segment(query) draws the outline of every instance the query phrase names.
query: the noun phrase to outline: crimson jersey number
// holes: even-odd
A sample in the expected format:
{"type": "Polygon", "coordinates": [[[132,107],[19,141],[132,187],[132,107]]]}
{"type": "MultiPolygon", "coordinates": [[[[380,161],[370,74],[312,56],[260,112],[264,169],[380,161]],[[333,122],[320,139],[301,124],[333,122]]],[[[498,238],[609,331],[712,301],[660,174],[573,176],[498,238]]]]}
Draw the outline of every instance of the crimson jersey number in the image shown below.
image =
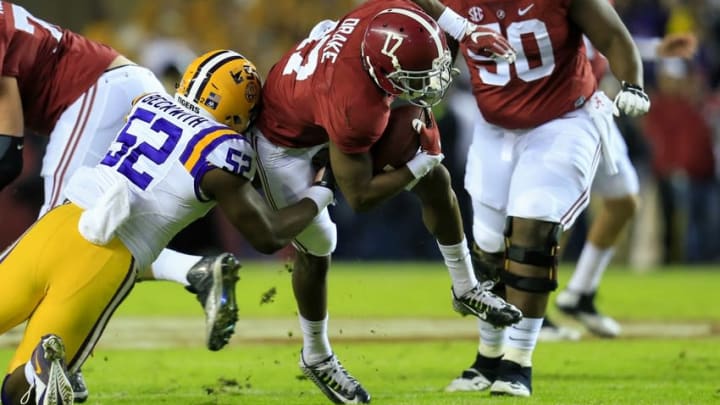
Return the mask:
{"type": "MultiPolygon", "coordinates": [[[[523,20],[509,24],[506,30],[508,40],[517,53],[517,59],[514,64],[517,77],[525,82],[529,82],[549,76],[555,68],[555,62],[553,50],[546,24],[538,19],[523,20]],[[536,42],[537,48],[539,50],[540,60],[533,60],[532,66],[523,48],[522,37],[531,36],[536,42]]],[[[506,62],[495,62],[496,68],[494,72],[489,70],[484,66],[477,67],[478,73],[483,83],[490,85],[503,86],[507,84],[511,78],[510,64],[506,62]]],[[[468,56],[472,59],[484,62],[494,62],[491,58],[478,55],[468,51],[468,56]]],[[[500,32],[501,29],[499,23],[483,24],[480,26],[500,32]]]]}
{"type": "MultiPolygon", "coordinates": [[[[32,15],[25,9],[15,4],[11,4],[13,18],[15,29],[25,32],[31,35],[34,35],[36,27],[40,27],[48,31],[55,40],[59,41],[62,37],[62,32],[58,27],[47,22],[32,15]]],[[[0,4],[0,12],[3,11],[0,4]]]]}

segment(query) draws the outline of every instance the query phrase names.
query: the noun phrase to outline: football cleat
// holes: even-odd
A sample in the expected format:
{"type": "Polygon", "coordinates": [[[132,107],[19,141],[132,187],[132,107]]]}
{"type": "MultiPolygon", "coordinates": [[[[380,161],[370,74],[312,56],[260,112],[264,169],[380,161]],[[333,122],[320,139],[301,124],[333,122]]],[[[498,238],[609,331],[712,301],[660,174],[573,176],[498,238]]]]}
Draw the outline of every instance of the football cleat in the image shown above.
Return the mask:
{"type": "Polygon", "coordinates": [[[454,310],[464,316],[469,315],[473,315],[497,327],[502,327],[511,325],[521,320],[522,316],[522,312],[516,307],[490,291],[494,284],[490,281],[486,281],[478,284],[460,297],[456,296],[454,290],[451,288],[453,299],[453,306],[454,310]]]}
{"type": "Polygon", "coordinates": [[[89,396],[89,392],[82,373],[80,369],[75,373],[69,373],[69,379],[73,390],[75,403],[82,403],[86,402],[89,396]]]}
{"type": "Polygon", "coordinates": [[[334,354],[319,363],[313,365],[309,365],[305,362],[301,351],[300,362],[300,367],[304,374],[319,387],[328,399],[337,404],[347,404],[370,403],[370,395],[355,378],[350,375],[345,369],[334,354]]]}
{"type": "Polygon", "coordinates": [[[538,337],[538,341],[575,341],[579,340],[581,336],[581,332],[577,330],[563,326],[557,325],[546,316],[545,315],[538,337]]]}
{"type": "Polygon", "coordinates": [[[613,319],[598,312],[594,304],[595,292],[583,294],[579,294],[566,289],[560,292],[557,297],[555,302],[558,309],[565,314],[572,317],[582,324],[592,333],[598,336],[611,338],[618,336],[621,332],[621,325],[613,319]]]}
{"type": "Polygon", "coordinates": [[[34,387],[36,405],[70,405],[74,403],[73,389],[69,380],[64,358],[65,354],[64,344],[59,336],[53,334],[49,334],[42,337],[40,342],[33,352],[29,362],[25,365],[26,375],[33,375],[33,382],[30,389],[21,399],[21,403],[27,404],[34,387]]]}
{"type": "Polygon", "coordinates": [[[488,389],[494,381],[496,377],[500,363],[501,357],[491,358],[483,356],[478,353],[475,361],[469,368],[464,370],[459,377],[453,380],[445,389],[446,392],[471,391],[482,391],[488,389]]]}
{"type": "Polygon", "coordinates": [[[490,387],[491,395],[504,395],[520,397],[529,397],[532,392],[531,380],[532,380],[532,367],[523,367],[514,362],[506,360],[501,360],[498,370],[498,374],[495,380],[490,387]]]}
{"type": "Polygon", "coordinates": [[[229,341],[235,329],[235,325],[238,319],[238,310],[235,293],[236,284],[239,279],[238,272],[241,266],[235,256],[230,253],[224,253],[219,255],[204,257],[190,269],[187,275],[187,279],[190,284],[187,289],[196,295],[198,300],[203,307],[206,315],[206,345],[209,350],[216,351],[224,347],[229,341]]]}

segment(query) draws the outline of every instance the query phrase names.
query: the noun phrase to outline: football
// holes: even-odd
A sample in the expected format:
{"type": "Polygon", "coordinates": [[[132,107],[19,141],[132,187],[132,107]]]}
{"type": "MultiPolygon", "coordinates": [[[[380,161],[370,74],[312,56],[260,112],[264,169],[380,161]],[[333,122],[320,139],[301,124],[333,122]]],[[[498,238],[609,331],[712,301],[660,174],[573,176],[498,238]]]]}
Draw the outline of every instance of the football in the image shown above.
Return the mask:
{"type": "Polygon", "coordinates": [[[414,105],[405,105],[392,109],[390,115],[388,125],[380,138],[371,148],[370,152],[373,159],[373,170],[375,174],[399,168],[412,159],[417,152],[420,146],[419,135],[412,129],[412,121],[416,118],[424,119],[424,112],[422,108],[414,105]]]}

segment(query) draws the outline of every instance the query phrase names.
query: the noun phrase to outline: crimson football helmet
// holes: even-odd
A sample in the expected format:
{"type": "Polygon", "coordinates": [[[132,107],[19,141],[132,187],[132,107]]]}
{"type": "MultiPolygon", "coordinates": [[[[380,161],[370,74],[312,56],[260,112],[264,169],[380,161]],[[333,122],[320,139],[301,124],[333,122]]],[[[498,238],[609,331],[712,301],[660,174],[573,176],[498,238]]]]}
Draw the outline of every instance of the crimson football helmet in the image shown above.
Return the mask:
{"type": "Polygon", "coordinates": [[[439,103],[452,81],[451,72],[451,56],[443,33],[435,21],[422,11],[402,8],[391,8],[382,11],[373,17],[365,32],[361,47],[362,57],[366,68],[377,85],[388,94],[399,96],[418,106],[431,106],[439,103]]]}

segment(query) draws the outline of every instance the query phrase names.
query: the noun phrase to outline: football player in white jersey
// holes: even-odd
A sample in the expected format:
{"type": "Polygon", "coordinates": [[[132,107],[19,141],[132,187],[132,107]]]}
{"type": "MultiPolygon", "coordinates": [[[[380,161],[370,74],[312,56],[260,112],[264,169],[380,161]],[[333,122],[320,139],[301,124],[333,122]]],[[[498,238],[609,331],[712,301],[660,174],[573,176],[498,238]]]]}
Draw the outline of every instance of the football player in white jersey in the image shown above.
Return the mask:
{"type": "MultiPolygon", "coordinates": [[[[42,161],[41,175],[44,183],[44,201],[38,216],[63,203],[65,188],[69,179],[79,167],[96,165],[103,156],[115,135],[124,126],[124,119],[133,99],[144,93],[164,91],[163,85],[150,70],[134,63],[116,50],[35,16],[18,4],[0,2],[0,97],[0,191],[21,173],[23,162],[22,144],[25,131],[49,138],[42,161]]],[[[153,278],[178,282],[195,294],[206,312],[206,345],[211,350],[220,350],[233,332],[231,325],[223,321],[234,318],[236,310],[216,301],[216,297],[236,287],[230,276],[239,269],[237,260],[229,253],[203,257],[165,249],[151,267],[153,278]]],[[[79,372],[72,375],[77,402],[87,401],[88,391],[79,372]]]]}
{"type": "Polygon", "coordinates": [[[2,390],[2,403],[72,404],[74,400],[68,374],[79,368],[95,346],[112,314],[134,286],[138,270],[147,268],[171,239],[182,229],[217,205],[249,242],[261,252],[269,253],[284,247],[321,211],[334,200],[333,191],[318,176],[318,184],[308,188],[296,203],[276,211],[269,208],[251,184],[256,168],[256,154],[242,133],[254,118],[260,97],[261,84],[254,65],[237,52],[219,49],[197,58],[188,68],[174,98],[164,93],[150,93],[137,98],[124,126],[98,166],[79,168],[70,180],[66,190],[67,202],[49,211],[0,258],[0,296],[4,297],[0,311],[0,334],[27,320],[25,333],[8,367],[2,390]]]}

